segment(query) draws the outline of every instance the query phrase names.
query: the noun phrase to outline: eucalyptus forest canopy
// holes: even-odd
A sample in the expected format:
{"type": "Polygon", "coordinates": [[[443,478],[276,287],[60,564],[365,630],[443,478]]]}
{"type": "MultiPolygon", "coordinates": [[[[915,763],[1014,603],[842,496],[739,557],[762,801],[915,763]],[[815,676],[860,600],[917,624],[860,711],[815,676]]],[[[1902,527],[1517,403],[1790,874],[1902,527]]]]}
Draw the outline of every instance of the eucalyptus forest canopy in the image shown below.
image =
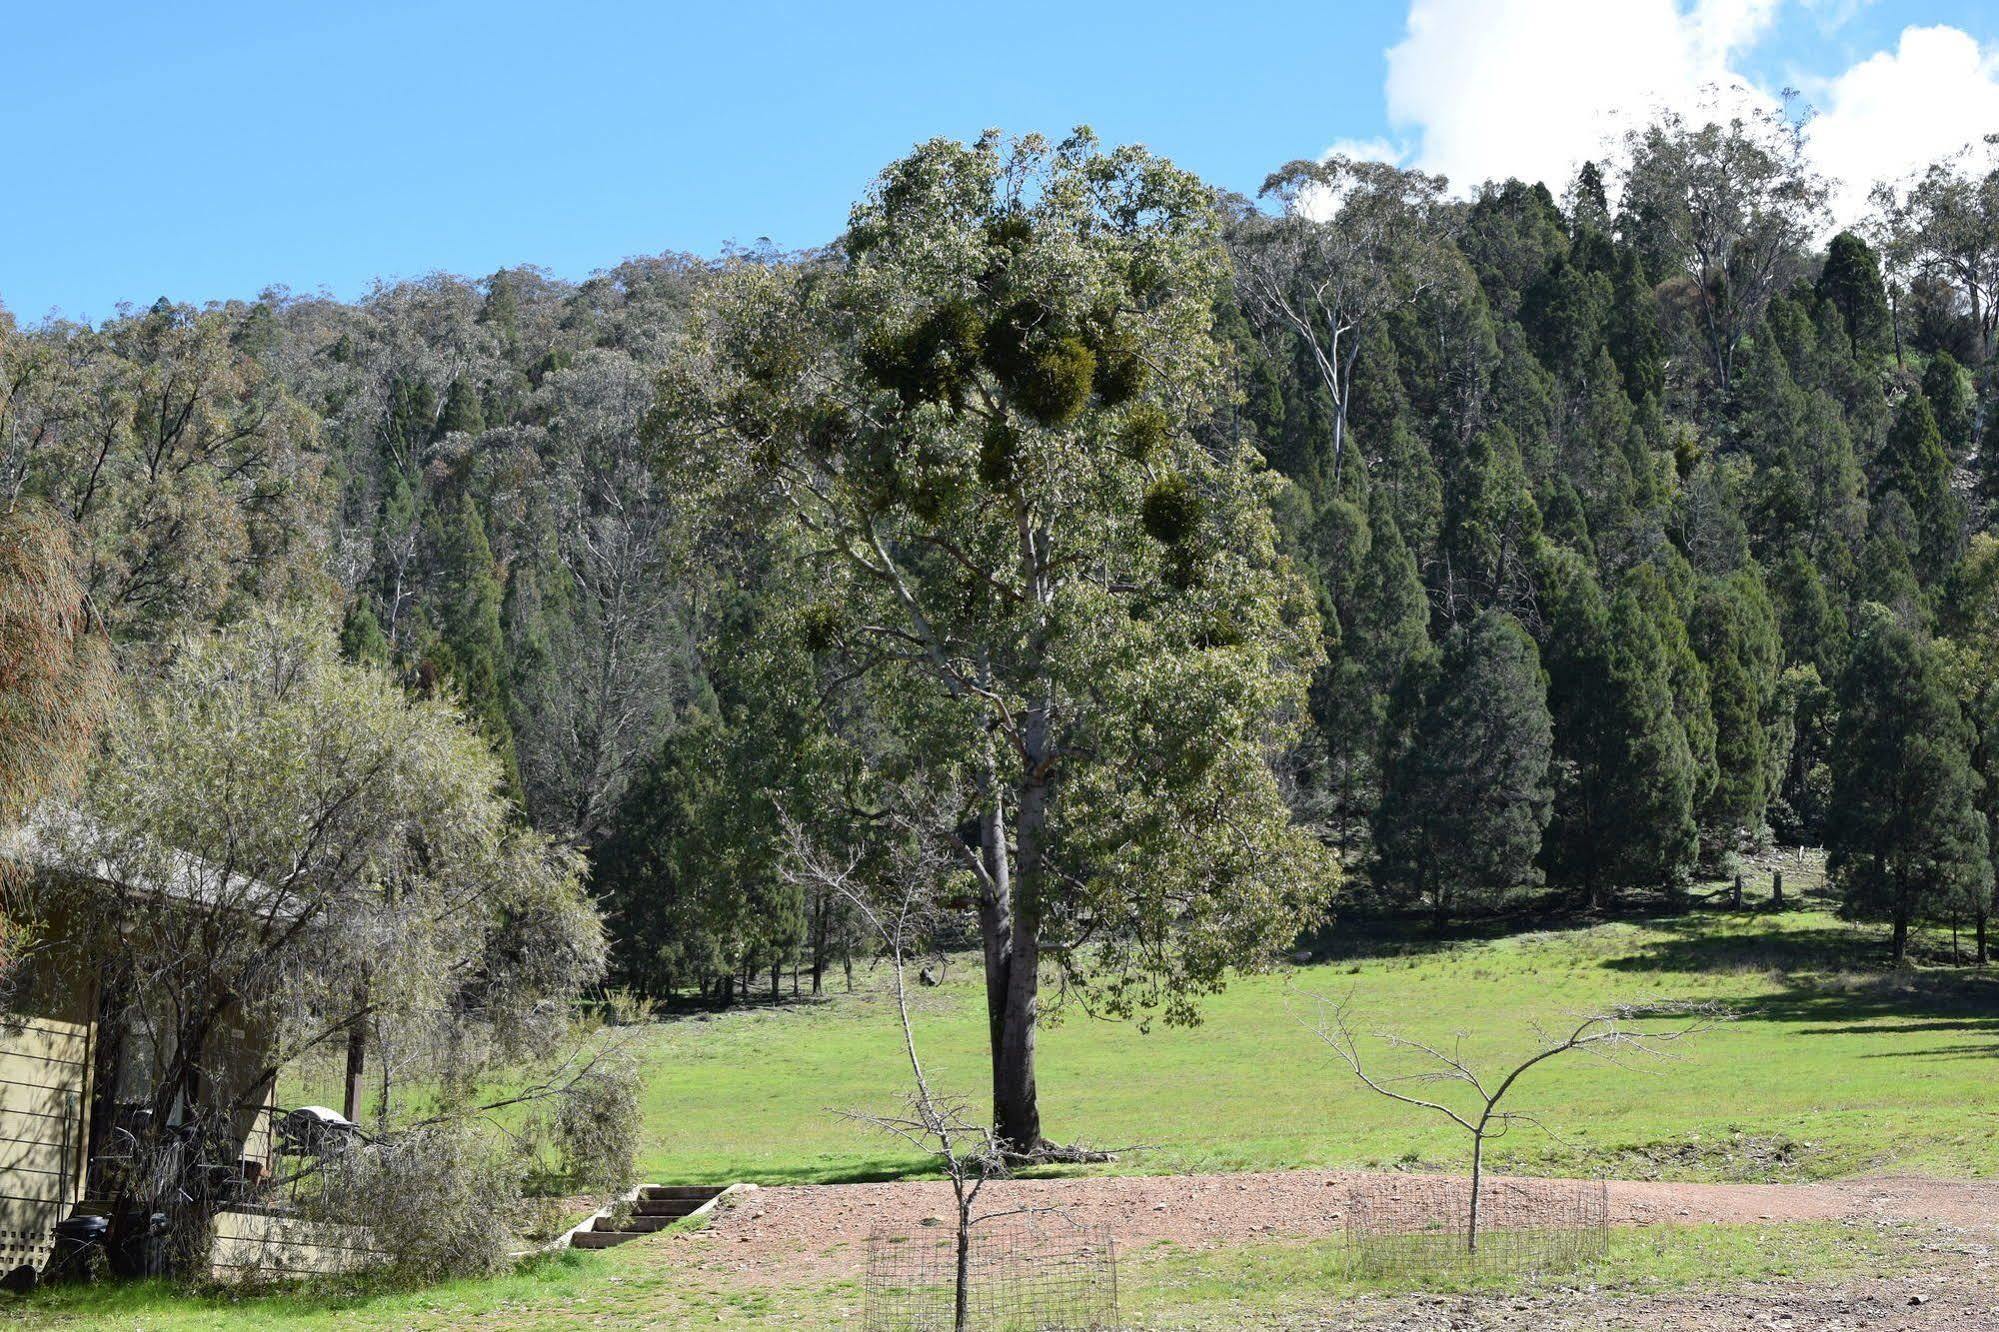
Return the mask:
{"type": "Polygon", "coordinates": [[[98,326],[0,321],[0,487],[71,520],[90,606],[109,628],[127,681],[151,678],[186,633],[300,606],[338,621],[343,652],[463,701],[533,827],[586,855],[624,984],[727,994],[803,964],[817,981],[855,946],[847,913],[783,872],[787,826],[806,823],[865,863],[886,790],[928,805],[966,854],[961,938],[979,939],[980,874],[1028,874],[1052,960],[1089,1005],[1186,1019],[1206,988],[1335,910],[1419,908],[1442,926],[1535,889],[1600,909],[1718,875],[1770,841],[1825,845],[1850,911],[1897,923],[1988,920],[1999,793],[1999,451],[1984,447],[1999,397],[1999,169],[1987,144],[1883,186],[1865,223],[1836,233],[1789,124],[1662,119],[1568,182],[1493,182],[1459,198],[1438,177],[1337,157],[1279,167],[1257,200],[1218,193],[1141,150],[1030,140],[933,141],[887,171],[823,251],[635,259],[576,284],[528,268],[383,285],[353,303],[274,290],[257,301],[136,308],[98,326]],[[1020,804],[1051,782],[1065,811],[1021,845],[1020,804]],[[1025,513],[1048,521],[1071,565],[1045,564],[1025,513]],[[990,669],[974,679],[932,651],[945,640],[990,669]],[[1208,834],[1248,811],[1243,852],[1208,834]],[[1073,571],[1089,598],[1035,598],[1073,571]]]}

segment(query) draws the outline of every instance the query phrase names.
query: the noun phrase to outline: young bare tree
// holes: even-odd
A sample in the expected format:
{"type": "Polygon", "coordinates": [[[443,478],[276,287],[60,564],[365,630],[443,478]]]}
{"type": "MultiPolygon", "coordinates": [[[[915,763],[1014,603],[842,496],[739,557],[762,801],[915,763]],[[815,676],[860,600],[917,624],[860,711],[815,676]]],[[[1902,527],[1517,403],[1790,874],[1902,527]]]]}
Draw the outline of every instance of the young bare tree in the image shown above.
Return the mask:
{"type": "Polygon", "coordinates": [[[972,1236],[976,1225],[1020,1211],[977,1212],[978,1200],[987,1183],[1009,1174],[1009,1150],[990,1124],[974,1118],[969,1100],[936,1091],[919,1052],[908,987],[909,961],[923,955],[938,921],[938,906],[952,880],[967,878],[952,848],[936,841],[937,815],[919,819],[893,806],[881,822],[886,835],[877,846],[857,845],[830,852],[787,815],[788,873],[802,886],[834,896],[851,906],[879,945],[887,962],[912,1086],[899,1113],[843,1112],[850,1118],[901,1139],[933,1159],[949,1180],[955,1199],[954,1332],[968,1327],[972,1236]]]}
{"type": "Polygon", "coordinates": [[[1384,1031],[1370,1034],[1390,1050],[1415,1055],[1421,1067],[1406,1073],[1383,1074],[1362,1056],[1361,1039],[1347,1002],[1322,999],[1313,1031],[1370,1091],[1446,1119],[1471,1137],[1471,1189],[1465,1248],[1475,1253],[1479,1239],[1481,1191],[1486,1146],[1520,1124],[1547,1129],[1536,1116],[1501,1106],[1527,1073],[1546,1062],[1579,1051],[1623,1068],[1634,1059],[1660,1060],[1671,1057],[1674,1046],[1713,1029],[1727,1014],[1715,1004],[1669,1002],[1621,1005],[1575,1015],[1555,1030],[1530,1022],[1538,1046],[1531,1055],[1503,1071],[1480,1074],[1463,1054],[1461,1034],[1448,1050],[1399,1033],[1384,1031]],[[1402,1087],[1459,1087],[1469,1091],[1455,1107],[1439,1096],[1416,1095],[1402,1087]]]}

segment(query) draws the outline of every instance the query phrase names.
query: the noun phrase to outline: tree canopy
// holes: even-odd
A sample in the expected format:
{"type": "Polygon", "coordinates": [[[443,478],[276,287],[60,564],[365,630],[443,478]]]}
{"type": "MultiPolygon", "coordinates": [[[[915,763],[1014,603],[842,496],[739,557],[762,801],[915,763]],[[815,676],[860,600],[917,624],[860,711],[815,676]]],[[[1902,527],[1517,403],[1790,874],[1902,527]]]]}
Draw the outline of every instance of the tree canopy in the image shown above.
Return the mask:
{"type": "Polygon", "coordinates": [[[1265,757],[1299,723],[1319,643],[1312,606],[1278,550],[1267,506],[1273,480],[1250,449],[1218,427],[1210,384],[1222,362],[1211,321],[1230,271],[1212,195],[1192,177],[1135,147],[1107,151],[1082,131],[1066,140],[933,141],[887,169],[854,212],[838,263],[822,268],[745,263],[716,284],[694,323],[686,359],[669,367],[648,426],[677,487],[699,488],[717,512],[748,511],[782,524],[815,576],[818,647],[839,674],[872,688],[902,736],[923,735],[934,776],[962,791],[961,860],[976,879],[993,1030],[996,1121],[1002,1138],[1029,1152],[1042,1142],[1032,1068],[1042,966],[1051,963],[1111,1012],[1157,1007],[1183,1021],[1231,963],[1252,963],[1284,944],[1322,903],[1333,870],[1292,818],[1265,757]]]}

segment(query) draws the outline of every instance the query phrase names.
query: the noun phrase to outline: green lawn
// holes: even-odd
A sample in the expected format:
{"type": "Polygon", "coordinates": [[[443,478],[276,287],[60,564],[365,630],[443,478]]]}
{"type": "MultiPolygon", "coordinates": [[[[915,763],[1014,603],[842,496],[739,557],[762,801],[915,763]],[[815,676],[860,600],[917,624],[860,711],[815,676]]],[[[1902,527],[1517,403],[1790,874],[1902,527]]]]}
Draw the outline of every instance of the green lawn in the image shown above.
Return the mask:
{"type": "MultiPolygon", "coordinates": [[[[120,1328],[140,1332],[255,1332],[274,1327],[318,1332],[569,1329],[601,1326],[722,1329],[837,1326],[859,1314],[863,1295],[854,1281],[813,1288],[771,1288],[722,1282],[676,1265],[676,1252],[665,1243],[636,1244],[602,1254],[573,1253],[535,1263],[519,1274],[482,1282],[459,1282],[405,1294],[185,1295],[157,1284],[44,1293],[24,1305],[0,1295],[0,1319],[17,1312],[24,1326],[40,1329],[120,1328]]],[[[1624,1297],[1782,1279],[1833,1282],[1861,1274],[1890,1275],[1919,1266],[1929,1237],[1921,1229],[1811,1225],[1653,1226],[1616,1232],[1608,1259],[1587,1276],[1591,1288],[1624,1297]]],[[[1184,1251],[1162,1244],[1126,1255],[1119,1266],[1120,1312],[1133,1327],[1212,1330],[1264,1325],[1274,1318],[1332,1316],[1350,1298],[1391,1296],[1399,1292],[1346,1277],[1338,1241],[1305,1243],[1265,1242],[1207,1251],[1184,1251]]],[[[1524,1282],[1491,1280],[1471,1285],[1445,1281],[1427,1289],[1504,1295],[1527,1287],[1524,1282]]]]}
{"type": "MultiPolygon", "coordinates": [[[[1115,1168],[1145,1173],[1416,1162],[1461,1167],[1463,1144],[1439,1127],[1359,1090],[1304,1027],[1316,995],[1345,996],[1376,1024],[1439,1040],[1462,1029],[1469,1058],[1503,1058],[1531,1047],[1527,1021],[1644,997],[1717,1000],[1739,1015],[1667,1066],[1629,1073],[1587,1059],[1544,1066],[1518,1104],[1543,1116],[1561,1139],[1522,1132],[1498,1145],[1496,1161],[1518,1169],[1702,1179],[1812,1178],[1884,1170],[1967,1176],[1999,1173],[1999,1116],[1990,1097],[1999,1068],[1999,983],[1971,970],[1934,966],[1892,977],[1881,968],[1881,933],[1803,909],[1782,915],[1709,912],[1450,944],[1375,944],[1367,955],[1239,981],[1208,1004],[1201,1028],[1145,1032],[1072,1013],[1044,1035],[1041,1087],[1050,1132],[1109,1146],[1145,1144],[1115,1168]]],[[[890,1002],[865,972],[859,993],[826,1001],[673,1019],[646,1030],[644,1177],[661,1181],[826,1181],[907,1174],[921,1162],[838,1113],[891,1108],[905,1086],[890,1002]]],[[[823,1324],[860,1306],[856,1283],[782,1290],[687,1268],[683,1248],[660,1241],[537,1263],[514,1276],[393,1295],[314,1292],[252,1298],[188,1297],[153,1285],[0,1300],[0,1319],[28,1326],[243,1331],[253,1328],[792,1327],[823,1324]]],[[[1924,1237],[1914,1229],[1766,1226],[1619,1230],[1597,1284],[1631,1294],[1781,1277],[1827,1280],[1919,1262],[1924,1237]]],[[[1195,1254],[1161,1246],[1131,1254],[1120,1284],[1138,1325],[1214,1330],[1256,1324],[1261,1316],[1330,1310],[1349,1295],[1382,1295],[1343,1276],[1336,1243],[1259,1243],[1195,1254]]],[[[973,967],[956,964],[943,988],[921,991],[920,1030],[938,1081],[971,1098],[983,1093],[980,996],[973,967]]]]}
{"type": "MultiPolygon", "coordinates": [[[[1359,1089],[1304,1026],[1319,996],[1343,997],[1378,1025],[1442,1040],[1461,1030],[1474,1060],[1502,1059],[1530,1048],[1528,1023],[1607,1003],[1657,997],[1717,1000],[1739,1013],[1738,1020],[1686,1047],[1684,1060],[1629,1074],[1585,1058],[1543,1066],[1524,1087],[1517,1107],[1539,1113],[1562,1140],[1522,1131],[1496,1149],[1499,1164],[1537,1171],[1593,1169],[1620,1176],[1713,1179],[1811,1178],[1890,1170],[1980,1176],[1999,1172],[1999,1116],[1990,1097],[1999,1068],[1999,983],[1966,969],[1928,968],[1896,978],[1881,971],[1881,933],[1808,909],[1779,915],[1708,912],[1432,947],[1239,980],[1207,1004],[1201,1027],[1150,1032],[1073,1013],[1043,1034],[1040,1086],[1050,1136],[1113,1147],[1142,1143],[1117,1168],[1152,1173],[1414,1162],[1451,1166],[1462,1159],[1456,1133],[1359,1089]]],[[[916,1163],[911,1153],[839,1115],[893,1107],[905,1084],[890,1002],[877,983],[825,1002],[663,1022],[650,1040],[642,1173],[660,1181],[835,1181],[902,1174],[916,1163]]],[[[972,965],[956,965],[942,989],[920,991],[919,1033],[937,1081],[975,1101],[985,1094],[981,991],[972,965]]]]}

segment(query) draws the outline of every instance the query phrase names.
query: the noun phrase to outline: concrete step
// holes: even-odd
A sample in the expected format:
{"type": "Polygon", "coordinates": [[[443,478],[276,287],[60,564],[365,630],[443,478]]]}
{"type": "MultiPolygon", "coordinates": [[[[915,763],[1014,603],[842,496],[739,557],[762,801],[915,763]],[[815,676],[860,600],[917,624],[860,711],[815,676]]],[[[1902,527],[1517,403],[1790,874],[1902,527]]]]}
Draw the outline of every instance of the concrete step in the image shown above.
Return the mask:
{"type": "Polygon", "coordinates": [[[681,1218],[688,1216],[723,1193],[725,1189],[719,1186],[641,1186],[635,1199],[623,1207],[621,1215],[595,1217],[587,1229],[570,1235],[571,1247],[579,1249],[607,1249],[665,1229],[681,1218]]]}
{"type": "Polygon", "coordinates": [[[614,1218],[599,1218],[593,1228],[593,1233],[619,1233],[648,1234],[657,1232],[672,1224],[677,1218],[670,1216],[633,1215],[622,1220],[614,1218]]]}
{"type": "Polygon", "coordinates": [[[571,1247],[576,1249],[591,1250],[608,1249],[641,1237],[640,1232],[624,1231],[592,1231],[578,1232],[571,1237],[571,1247]]]}
{"type": "Polygon", "coordinates": [[[648,1199],[642,1197],[631,1205],[635,1216],[675,1218],[687,1216],[707,1203],[707,1199],[648,1199]]]}
{"type": "Polygon", "coordinates": [[[640,1199],[650,1201],[686,1200],[705,1201],[719,1195],[724,1189],[716,1186],[655,1186],[642,1187],[639,1194],[640,1199]]]}

